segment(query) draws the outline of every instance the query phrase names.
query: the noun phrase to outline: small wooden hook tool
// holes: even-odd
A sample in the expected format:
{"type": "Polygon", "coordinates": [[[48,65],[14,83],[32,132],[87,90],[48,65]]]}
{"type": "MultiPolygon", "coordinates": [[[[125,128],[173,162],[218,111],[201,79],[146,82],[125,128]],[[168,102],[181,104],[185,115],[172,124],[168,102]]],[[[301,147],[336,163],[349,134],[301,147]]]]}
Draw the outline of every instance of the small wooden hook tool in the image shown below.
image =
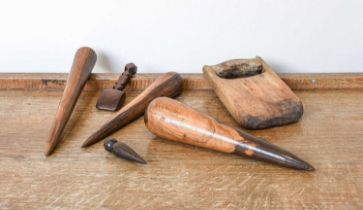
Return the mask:
{"type": "Polygon", "coordinates": [[[136,64],[130,63],[125,66],[125,70],[124,71],[112,89],[106,89],[102,91],[96,105],[96,108],[100,110],[112,111],[116,111],[120,109],[124,103],[125,102],[126,94],[124,89],[131,79],[132,76],[136,74],[137,70],[136,64]]]}
{"type": "Polygon", "coordinates": [[[49,138],[47,141],[46,146],[45,155],[48,156],[53,152],[60,140],[65,127],[70,117],[83,88],[90,76],[97,59],[96,53],[92,49],[87,47],[82,47],[76,52],[72,67],[69,75],[67,81],[54,121],[49,138]]]}

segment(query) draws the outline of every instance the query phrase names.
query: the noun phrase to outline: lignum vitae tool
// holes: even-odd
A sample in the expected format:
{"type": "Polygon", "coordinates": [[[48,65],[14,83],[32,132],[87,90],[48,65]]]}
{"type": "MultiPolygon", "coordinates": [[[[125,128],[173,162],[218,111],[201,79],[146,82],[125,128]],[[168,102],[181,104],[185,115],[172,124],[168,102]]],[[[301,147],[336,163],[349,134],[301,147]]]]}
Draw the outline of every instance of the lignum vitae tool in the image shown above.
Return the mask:
{"type": "Polygon", "coordinates": [[[314,167],[291,153],[261,138],[256,137],[241,130],[220,123],[211,117],[195,110],[178,101],[165,97],[161,97],[152,101],[149,105],[144,116],[145,123],[150,132],[162,138],[206,148],[226,153],[233,153],[270,162],[286,167],[302,170],[313,171],[314,167]]]}
{"type": "Polygon", "coordinates": [[[116,111],[120,109],[124,103],[126,97],[125,88],[131,79],[132,76],[136,74],[137,70],[136,64],[130,63],[125,66],[125,70],[124,71],[112,89],[106,89],[102,91],[98,99],[96,106],[97,109],[101,110],[112,111],[116,111]]]}
{"type": "Polygon", "coordinates": [[[60,140],[65,127],[70,117],[83,88],[90,76],[97,59],[96,53],[91,48],[87,47],[82,47],[76,52],[71,70],[67,80],[65,88],[52,126],[50,135],[47,141],[45,151],[45,155],[48,156],[53,152],[60,140]]]}
{"type": "Polygon", "coordinates": [[[112,138],[107,140],[104,143],[104,148],[108,151],[112,153],[118,157],[124,159],[137,162],[143,164],[147,164],[147,162],[131,148],[126,144],[115,139],[112,138]]]}
{"type": "Polygon", "coordinates": [[[177,73],[173,72],[169,72],[160,76],[149,86],[140,94],[129,103],[123,107],[116,113],[114,118],[110,121],[105,124],[98,130],[91,135],[86,140],[82,145],[82,147],[87,147],[96,143],[106,137],[110,135],[123,127],[132,121],[143,115],[146,108],[151,101],[156,98],[161,96],[174,97],[178,96],[182,90],[182,80],[181,76],[177,73]]]}

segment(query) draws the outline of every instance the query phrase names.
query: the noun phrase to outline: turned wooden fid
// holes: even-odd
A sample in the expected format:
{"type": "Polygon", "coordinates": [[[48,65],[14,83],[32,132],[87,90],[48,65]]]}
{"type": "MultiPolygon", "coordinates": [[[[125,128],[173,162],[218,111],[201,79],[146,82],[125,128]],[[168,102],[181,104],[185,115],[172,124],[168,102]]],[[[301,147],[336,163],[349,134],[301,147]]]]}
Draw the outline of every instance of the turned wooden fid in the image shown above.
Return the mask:
{"type": "Polygon", "coordinates": [[[241,130],[219,123],[214,119],[187,106],[175,100],[165,97],[161,97],[152,101],[146,110],[144,118],[147,128],[154,134],[160,137],[171,140],[185,143],[210,149],[226,153],[233,153],[274,163],[286,167],[302,170],[313,171],[313,166],[287,151],[272,144],[261,138],[256,137],[241,130]]]}
{"type": "Polygon", "coordinates": [[[110,121],[103,125],[100,129],[95,132],[83,143],[82,147],[87,147],[99,141],[108,136],[142,115],[150,102],[154,99],[158,97],[164,96],[171,97],[175,97],[181,93],[182,89],[182,79],[179,74],[173,72],[169,72],[160,76],[148,87],[139,95],[129,103],[123,107],[117,112],[115,117],[110,121]]]}
{"type": "Polygon", "coordinates": [[[51,132],[48,141],[47,139],[45,154],[46,156],[50,155],[54,150],[60,140],[65,127],[69,119],[81,92],[91,74],[91,72],[96,62],[97,58],[96,53],[90,48],[86,47],[82,47],[76,52],[71,70],[67,80],[66,84],[55,118],[54,122],[52,126],[51,132]]]}
{"type": "Polygon", "coordinates": [[[125,102],[126,94],[124,89],[131,79],[132,76],[136,74],[137,70],[136,64],[130,63],[125,66],[125,70],[124,71],[112,89],[106,89],[102,91],[96,105],[96,108],[100,110],[115,111],[119,110],[125,102]]]}

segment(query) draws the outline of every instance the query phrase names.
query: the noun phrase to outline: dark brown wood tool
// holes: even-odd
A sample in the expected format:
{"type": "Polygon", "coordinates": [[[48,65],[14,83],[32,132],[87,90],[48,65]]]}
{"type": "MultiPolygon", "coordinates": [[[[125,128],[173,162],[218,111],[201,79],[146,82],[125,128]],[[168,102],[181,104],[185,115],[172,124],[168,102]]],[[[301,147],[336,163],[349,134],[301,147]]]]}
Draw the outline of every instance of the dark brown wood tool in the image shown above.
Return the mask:
{"type": "Polygon", "coordinates": [[[280,78],[259,56],[253,59],[242,59],[230,60],[217,65],[203,67],[204,76],[208,81],[221,101],[236,121],[242,126],[249,129],[260,129],[283,125],[295,122],[299,120],[303,113],[303,106],[301,101],[280,78]]]}
{"type": "Polygon", "coordinates": [[[96,106],[97,109],[101,110],[112,111],[116,111],[120,109],[124,103],[126,97],[125,88],[131,79],[132,76],[136,74],[137,70],[136,64],[130,63],[125,66],[125,70],[124,71],[112,89],[106,89],[102,91],[98,99],[96,106]]]}
{"type": "Polygon", "coordinates": [[[138,154],[130,147],[126,144],[122,142],[120,142],[115,139],[111,138],[112,139],[109,139],[104,142],[104,149],[112,153],[118,157],[124,159],[131,161],[135,161],[135,162],[143,164],[147,164],[147,162],[138,154]]]}
{"type": "Polygon", "coordinates": [[[315,169],[311,165],[289,152],[272,144],[265,140],[251,135],[241,130],[220,123],[209,116],[199,112],[175,100],[163,96],[152,101],[146,110],[144,118],[147,128],[155,135],[166,139],[176,141],[227,153],[233,153],[274,163],[286,167],[302,170],[311,171],[315,169]]]}
{"type": "Polygon", "coordinates": [[[51,132],[46,144],[45,155],[47,156],[51,154],[54,150],[60,140],[65,127],[70,117],[83,88],[91,74],[91,72],[96,62],[97,58],[96,53],[92,49],[87,47],[82,47],[76,52],[71,70],[58,108],[53,125],[52,124],[51,132]]]}
{"type": "Polygon", "coordinates": [[[149,86],[139,95],[129,103],[117,112],[115,117],[110,121],[103,125],[100,129],[95,132],[83,143],[82,147],[87,147],[99,141],[108,136],[142,115],[150,102],[154,99],[161,96],[174,97],[178,96],[182,90],[182,79],[180,75],[174,72],[169,72],[160,76],[149,86]]]}

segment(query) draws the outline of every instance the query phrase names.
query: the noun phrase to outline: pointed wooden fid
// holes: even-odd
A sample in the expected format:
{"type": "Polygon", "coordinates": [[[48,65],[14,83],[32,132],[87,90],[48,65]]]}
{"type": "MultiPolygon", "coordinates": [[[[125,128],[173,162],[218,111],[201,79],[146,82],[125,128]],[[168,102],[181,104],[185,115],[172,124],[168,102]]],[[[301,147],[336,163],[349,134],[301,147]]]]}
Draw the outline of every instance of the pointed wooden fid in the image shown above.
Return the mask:
{"type": "Polygon", "coordinates": [[[49,138],[47,141],[45,151],[45,155],[48,156],[53,152],[60,140],[65,127],[70,117],[81,92],[86,83],[90,76],[97,59],[96,53],[90,48],[86,47],[82,47],[76,52],[71,70],[67,80],[66,84],[55,118],[51,131],[49,138]]]}
{"type": "Polygon", "coordinates": [[[82,147],[87,147],[94,144],[118,130],[120,129],[132,121],[143,115],[144,112],[149,103],[154,99],[161,96],[174,97],[178,96],[182,90],[182,79],[180,75],[174,72],[169,72],[160,76],[149,86],[139,95],[135,98],[129,103],[123,107],[117,112],[115,117],[110,121],[102,126],[100,129],[95,132],[83,143],[82,147]]]}
{"type": "Polygon", "coordinates": [[[143,164],[147,164],[147,162],[131,148],[129,146],[122,142],[119,142],[115,139],[110,139],[106,141],[105,140],[104,147],[105,149],[110,152],[123,159],[124,159],[137,162],[143,164]]]}
{"type": "Polygon", "coordinates": [[[256,137],[238,129],[219,123],[214,119],[187,106],[175,100],[164,97],[160,97],[151,102],[146,111],[144,117],[147,128],[154,134],[165,139],[181,142],[214,150],[226,153],[233,153],[274,163],[283,166],[300,170],[313,171],[314,167],[291,153],[263,139],[256,137]]]}

